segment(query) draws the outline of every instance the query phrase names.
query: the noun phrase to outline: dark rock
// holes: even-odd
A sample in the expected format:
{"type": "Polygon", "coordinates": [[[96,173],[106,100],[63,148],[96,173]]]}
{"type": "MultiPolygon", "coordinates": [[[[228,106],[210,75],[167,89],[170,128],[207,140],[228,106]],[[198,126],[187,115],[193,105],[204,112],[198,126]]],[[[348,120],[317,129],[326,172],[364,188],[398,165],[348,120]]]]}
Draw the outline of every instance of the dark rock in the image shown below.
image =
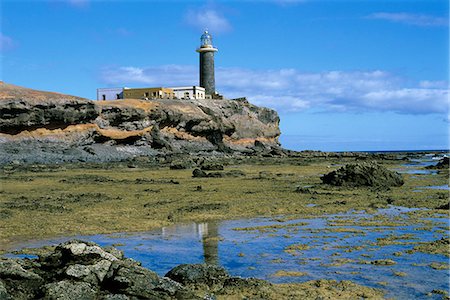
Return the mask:
{"type": "Polygon", "coordinates": [[[12,259],[2,259],[0,262],[0,295],[2,294],[6,295],[5,298],[9,297],[12,299],[32,299],[34,295],[38,293],[42,284],[45,282],[42,277],[30,270],[25,269],[19,262],[12,259]]]}
{"type": "Polygon", "coordinates": [[[230,277],[224,268],[215,265],[201,264],[183,264],[174,268],[168,272],[165,276],[175,281],[187,286],[190,285],[201,285],[214,286],[216,285],[223,286],[224,281],[230,277]]]}
{"type": "Polygon", "coordinates": [[[0,299],[7,300],[13,300],[13,299],[6,289],[6,288],[2,281],[0,279],[0,299]]]}
{"type": "Polygon", "coordinates": [[[435,166],[430,166],[426,168],[430,169],[449,169],[450,165],[449,157],[444,157],[443,159],[438,162],[435,166]]]}
{"type": "Polygon", "coordinates": [[[75,299],[84,300],[93,300],[97,299],[97,291],[89,283],[65,280],[56,282],[50,283],[44,286],[45,293],[44,300],[71,300],[75,299]]]}
{"type": "Polygon", "coordinates": [[[59,129],[63,129],[70,125],[93,122],[98,115],[98,113],[93,102],[83,98],[55,93],[45,92],[37,92],[33,90],[7,84],[0,84],[0,92],[3,96],[0,105],[0,133],[16,134],[24,130],[32,130],[38,128],[59,129]]]}
{"type": "Polygon", "coordinates": [[[436,208],[436,209],[449,210],[450,208],[450,202],[447,203],[442,205],[441,205],[437,207],[436,208]]]}
{"type": "Polygon", "coordinates": [[[314,191],[308,186],[297,186],[295,191],[298,193],[307,194],[315,194],[318,193],[314,191]]]}
{"type": "Polygon", "coordinates": [[[339,186],[344,186],[359,187],[363,186],[372,187],[379,187],[388,188],[392,186],[400,186],[404,184],[401,174],[388,170],[384,167],[375,163],[368,163],[363,162],[355,164],[348,164],[335,171],[333,171],[321,177],[322,182],[327,184],[339,186]]]}
{"type": "Polygon", "coordinates": [[[188,169],[192,168],[193,162],[189,160],[176,160],[178,161],[173,161],[170,165],[170,169],[177,170],[184,169],[188,169]]]}
{"type": "Polygon", "coordinates": [[[208,175],[205,171],[198,169],[194,169],[193,173],[193,177],[198,178],[208,177],[208,175]]]}
{"type": "Polygon", "coordinates": [[[180,283],[168,278],[161,278],[155,273],[143,267],[136,261],[123,258],[123,253],[111,247],[103,248],[94,243],[76,240],[72,240],[59,245],[50,253],[37,259],[25,260],[4,259],[0,260],[0,299],[87,299],[198,299],[194,294],[180,283]]]}
{"type": "MultiPolygon", "coordinates": [[[[272,284],[264,280],[253,278],[248,278],[246,279],[238,277],[230,277],[225,280],[223,286],[223,291],[227,294],[233,293],[237,291],[241,292],[244,291],[251,291],[256,292],[260,295],[268,292],[268,291],[272,286],[272,284]]],[[[260,298],[262,297],[257,297],[260,298]]]]}
{"type": "Polygon", "coordinates": [[[201,166],[201,170],[217,171],[224,170],[224,168],[223,164],[210,162],[204,162],[201,166]]]}
{"type": "Polygon", "coordinates": [[[111,269],[108,273],[103,283],[104,286],[109,290],[115,293],[120,293],[137,297],[148,298],[156,296],[158,294],[154,290],[159,283],[159,278],[157,274],[143,267],[133,264],[124,263],[121,261],[117,261],[112,264],[111,269]]]}

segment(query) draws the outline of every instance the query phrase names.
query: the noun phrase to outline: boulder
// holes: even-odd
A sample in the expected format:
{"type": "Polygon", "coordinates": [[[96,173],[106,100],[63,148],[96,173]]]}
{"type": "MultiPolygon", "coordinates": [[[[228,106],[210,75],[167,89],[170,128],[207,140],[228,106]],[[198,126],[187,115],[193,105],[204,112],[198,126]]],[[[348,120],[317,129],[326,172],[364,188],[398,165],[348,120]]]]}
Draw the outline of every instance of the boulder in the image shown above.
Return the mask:
{"type": "Polygon", "coordinates": [[[124,258],[122,252],[112,247],[103,248],[96,244],[91,242],[76,240],[71,240],[57,246],[53,252],[41,256],[37,259],[25,260],[4,259],[0,260],[0,299],[54,299],[62,300],[85,299],[196,299],[195,295],[184,287],[181,283],[173,281],[169,278],[161,278],[154,272],[141,266],[138,262],[131,259],[124,258]]]}
{"type": "Polygon", "coordinates": [[[362,163],[348,164],[321,177],[322,183],[338,186],[363,187],[361,186],[372,187],[381,187],[388,188],[394,186],[395,188],[404,184],[401,174],[389,170],[379,164],[367,162],[360,162],[362,163]]]}
{"type": "Polygon", "coordinates": [[[13,259],[2,259],[0,262],[0,296],[3,295],[1,299],[32,299],[34,295],[38,293],[42,284],[44,283],[44,279],[32,270],[25,269],[20,262],[13,259]]]}
{"type": "Polygon", "coordinates": [[[201,170],[216,171],[224,170],[224,168],[223,164],[211,162],[205,161],[201,166],[201,170]]]}
{"type": "Polygon", "coordinates": [[[171,279],[184,285],[202,285],[213,286],[218,285],[222,286],[226,279],[230,278],[229,274],[228,274],[224,268],[215,265],[203,264],[183,264],[174,268],[168,272],[165,276],[171,279]]]}
{"type": "Polygon", "coordinates": [[[198,169],[194,169],[193,173],[193,177],[197,178],[201,178],[208,177],[208,175],[205,171],[198,169]]]}
{"type": "Polygon", "coordinates": [[[42,288],[46,291],[45,292],[44,300],[71,300],[75,299],[84,300],[93,300],[97,299],[97,293],[96,289],[89,284],[90,283],[65,280],[64,280],[47,284],[42,288]]]}
{"type": "Polygon", "coordinates": [[[171,162],[170,167],[170,169],[175,170],[188,169],[192,168],[193,164],[193,163],[191,160],[187,159],[183,160],[178,160],[171,162]]]}
{"type": "Polygon", "coordinates": [[[436,166],[432,166],[429,168],[442,169],[449,169],[450,166],[449,157],[445,157],[437,163],[436,166]]]}

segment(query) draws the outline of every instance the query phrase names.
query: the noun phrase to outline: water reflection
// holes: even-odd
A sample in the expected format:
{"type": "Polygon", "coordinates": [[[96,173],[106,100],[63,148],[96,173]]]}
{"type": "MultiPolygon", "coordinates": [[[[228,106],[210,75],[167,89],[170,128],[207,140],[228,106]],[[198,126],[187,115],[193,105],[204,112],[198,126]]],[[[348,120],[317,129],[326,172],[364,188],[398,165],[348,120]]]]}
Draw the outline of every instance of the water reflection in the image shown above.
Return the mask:
{"type": "Polygon", "coordinates": [[[218,233],[218,223],[203,223],[198,225],[201,230],[204,258],[205,263],[210,264],[219,265],[218,242],[219,244],[218,233]]]}
{"type": "Polygon", "coordinates": [[[216,222],[211,222],[209,223],[190,224],[167,227],[163,227],[161,230],[161,235],[162,239],[169,241],[170,240],[177,239],[181,237],[190,237],[202,242],[203,256],[204,263],[210,264],[219,265],[219,254],[218,250],[219,242],[219,224],[216,222]]]}
{"type": "MultiPolygon", "coordinates": [[[[377,215],[369,215],[362,211],[350,211],[344,214],[327,215],[317,218],[300,219],[281,222],[268,218],[230,220],[216,223],[183,224],[143,233],[82,236],[77,238],[94,241],[102,246],[113,245],[124,251],[126,256],[142,262],[143,266],[149,268],[162,276],[175,266],[185,263],[207,263],[224,266],[233,276],[254,277],[268,280],[275,283],[298,282],[323,278],[339,280],[351,280],[357,283],[387,290],[386,296],[401,299],[421,298],[433,289],[448,290],[448,272],[444,269],[435,269],[429,266],[433,263],[445,267],[449,259],[443,255],[416,252],[408,253],[415,245],[436,240],[448,235],[447,214],[440,218],[428,218],[422,222],[410,222],[408,213],[418,210],[391,206],[386,209],[380,209],[377,215]],[[298,277],[278,277],[273,275],[280,270],[287,271],[300,271],[306,275],[298,277]],[[354,219],[370,224],[377,221],[378,214],[388,223],[371,226],[353,224],[354,219]],[[393,260],[395,264],[387,266],[372,265],[371,260],[393,260]],[[292,245],[308,245],[293,252],[285,251],[292,245]],[[256,227],[264,230],[251,229],[256,227]],[[401,276],[395,274],[407,274],[401,276]]],[[[50,241],[40,241],[40,245],[57,243],[70,238],[50,241]]],[[[39,246],[37,243],[24,245],[28,247],[39,246]]],[[[431,295],[428,299],[438,299],[431,295]]]]}

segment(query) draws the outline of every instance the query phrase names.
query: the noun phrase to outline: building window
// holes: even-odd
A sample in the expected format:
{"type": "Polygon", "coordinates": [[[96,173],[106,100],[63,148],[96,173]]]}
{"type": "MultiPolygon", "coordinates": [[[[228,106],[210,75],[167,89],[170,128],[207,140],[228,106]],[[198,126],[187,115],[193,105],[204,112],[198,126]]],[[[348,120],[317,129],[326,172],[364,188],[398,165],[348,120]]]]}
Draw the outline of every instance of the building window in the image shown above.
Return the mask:
{"type": "Polygon", "coordinates": [[[116,99],[120,99],[120,94],[116,94],[116,99]]]}
{"type": "Polygon", "coordinates": [[[102,96],[102,100],[106,100],[106,95],[104,93],[102,96]]]}
{"type": "Polygon", "coordinates": [[[148,91],[147,93],[146,91],[144,94],[144,97],[148,97],[149,95],[148,91]]]}

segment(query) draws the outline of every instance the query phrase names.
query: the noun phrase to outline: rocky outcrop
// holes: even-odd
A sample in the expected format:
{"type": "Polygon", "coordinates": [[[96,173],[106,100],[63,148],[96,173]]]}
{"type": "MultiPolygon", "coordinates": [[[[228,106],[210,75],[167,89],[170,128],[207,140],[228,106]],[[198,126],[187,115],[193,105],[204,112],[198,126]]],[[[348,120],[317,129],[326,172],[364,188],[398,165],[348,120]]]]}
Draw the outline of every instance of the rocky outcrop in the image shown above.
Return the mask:
{"type": "Polygon", "coordinates": [[[4,259],[0,260],[0,293],[1,299],[163,299],[203,299],[212,293],[222,293],[229,287],[235,289],[236,287],[254,285],[270,287],[269,283],[261,280],[232,277],[221,267],[210,265],[181,265],[168,272],[165,277],[161,277],[152,271],[141,266],[138,262],[123,257],[123,252],[111,247],[102,248],[96,244],[89,242],[74,240],[58,245],[53,252],[35,259],[28,260],[4,259]]]}
{"type": "Polygon", "coordinates": [[[440,160],[439,161],[436,165],[428,166],[427,169],[449,169],[450,165],[450,161],[449,157],[445,157],[440,160]]]}
{"type": "Polygon", "coordinates": [[[315,280],[300,284],[276,285],[260,279],[235,277],[229,275],[226,270],[219,266],[204,264],[183,264],[172,269],[163,277],[141,266],[139,262],[124,257],[122,252],[112,247],[101,247],[94,243],[77,240],[72,240],[59,245],[52,251],[45,251],[37,259],[20,259],[0,258],[0,299],[15,300],[41,299],[46,300],[70,300],[77,299],[88,300],[177,299],[323,299],[358,299],[363,298],[382,299],[383,292],[375,289],[358,285],[349,281],[315,280]]]}
{"type": "MultiPolygon", "coordinates": [[[[96,101],[55,93],[43,92],[1,83],[0,88],[0,152],[19,161],[27,154],[17,155],[13,151],[20,152],[31,147],[52,155],[56,153],[77,149],[83,151],[85,147],[91,147],[90,153],[78,157],[100,158],[105,147],[110,149],[112,153],[124,146],[133,146],[136,153],[151,155],[154,151],[168,153],[188,153],[205,151],[257,153],[275,151],[279,148],[279,117],[275,111],[255,106],[244,99],[232,100],[142,100],[96,101]]],[[[76,157],[78,153],[71,152],[72,157],[76,157]]],[[[124,153],[125,157],[132,154],[124,153]]],[[[69,161],[71,156],[66,154],[69,161]]]]}
{"type": "Polygon", "coordinates": [[[365,163],[348,164],[335,171],[333,171],[321,177],[322,182],[328,184],[338,186],[345,186],[358,187],[365,186],[369,187],[386,188],[394,186],[400,186],[404,184],[401,174],[388,170],[384,167],[378,164],[369,162],[363,162],[365,163]]]}

